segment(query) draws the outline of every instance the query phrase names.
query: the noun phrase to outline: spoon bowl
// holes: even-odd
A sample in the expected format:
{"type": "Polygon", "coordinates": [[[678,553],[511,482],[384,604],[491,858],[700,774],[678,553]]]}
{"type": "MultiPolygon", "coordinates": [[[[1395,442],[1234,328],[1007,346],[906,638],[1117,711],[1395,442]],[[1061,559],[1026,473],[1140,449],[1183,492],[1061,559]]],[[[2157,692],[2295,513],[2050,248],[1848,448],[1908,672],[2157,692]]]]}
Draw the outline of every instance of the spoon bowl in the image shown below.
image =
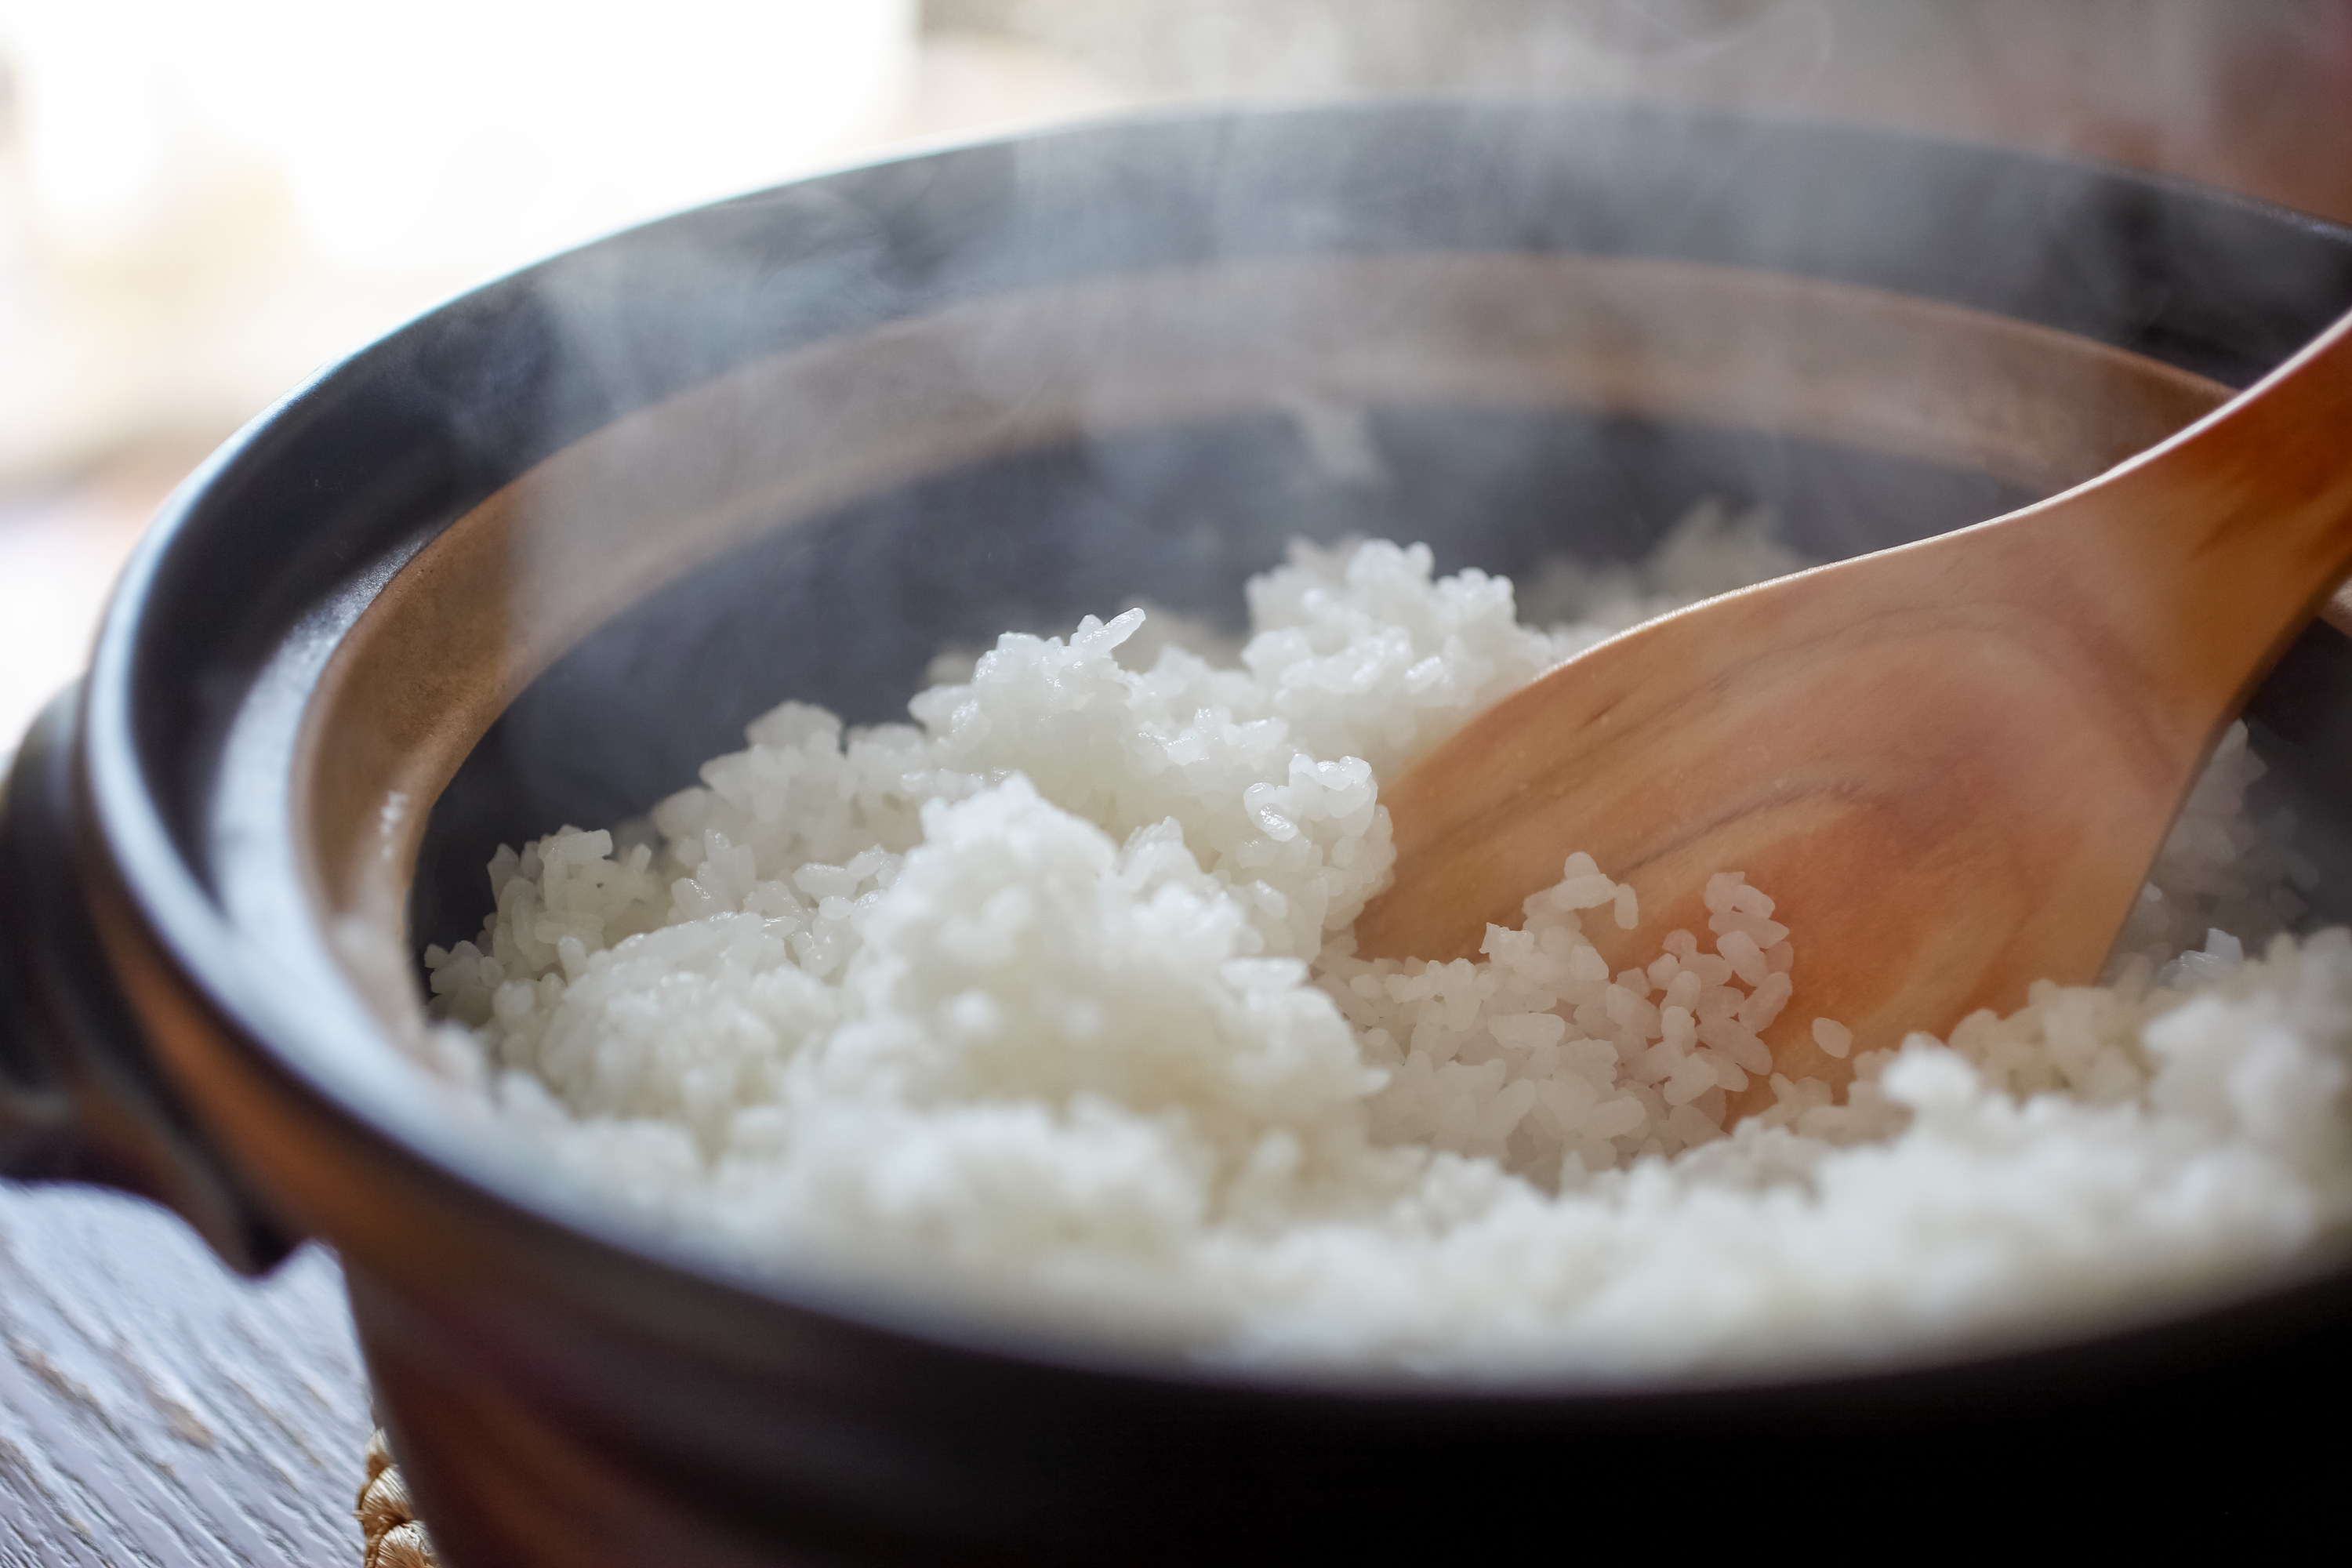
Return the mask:
{"type": "MultiPolygon", "coordinates": [[[[1780,1072],[1843,1082],[1853,1068],[1813,1038],[1817,1017],[1846,1026],[1854,1051],[1891,1047],[1912,1029],[1942,1035],[1976,1009],[2014,1010],[2037,978],[2080,984],[2095,978],[2199,769],[2250,689],[2352,565],[2352,315],[2258,384],[2158,447],[2062,495],[1979,525],[1721,596],[1600,644],[1494,706],[1385,788],[1398,848],[1395,881],[1358,923],[1360,952],[1446,960],[1478,952],[1489,925],[1517,925],[1525,899],[1559,880],[1565,857],[1580,850],[1638,894],[1639,929],[1590,932],[1619,969],[1653,952],[1665,931],[1705,930],[1708,878],[1731,869],[1772,896],[1795,951],[1793,1001],[1763,1034],[1780,1072]]],[[[1762,1079],[1732,1101],[1736,1113],[1772,1102],[1762,1079]]]]}

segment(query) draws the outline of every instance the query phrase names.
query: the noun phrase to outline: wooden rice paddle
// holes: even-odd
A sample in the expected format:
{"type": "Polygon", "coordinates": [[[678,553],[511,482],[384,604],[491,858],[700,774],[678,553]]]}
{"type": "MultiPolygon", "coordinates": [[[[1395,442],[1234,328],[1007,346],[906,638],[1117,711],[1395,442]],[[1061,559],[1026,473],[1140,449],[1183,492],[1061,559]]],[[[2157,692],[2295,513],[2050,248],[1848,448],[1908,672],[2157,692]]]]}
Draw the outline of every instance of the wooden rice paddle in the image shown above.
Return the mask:
{"type": "MultiPolygon", "coordinates": [[[[1781,1072],[1843,1081],[1851,1068],[1813,1044],[1811,1021],[1827,1016],[1853,1028],[1855,1051],[1891,1047],[1912,1028],[1944,1033],[1975,1008],[2016,1009],[2036,977],[2086,983],[2102,964],[2197,771],[2252,688],[2352,565],[2352,316],[2254,387],[2153,449],[2061,496],[1972,528],[1720,596],[1601,644],[1487,710],[1384,790],[1398,847],[1396,881],[1358,924],[1360,952],[1444,959],[1477,953],[1487,924],[1518,925],[1524,898],[1559,880],[1564,857],[1581,848],[1640,895],[1641,931],[1620,933],[1602,909],[1583,921],[1615,968],[1647,961],[1676,926],[1712,946],[1701,892],[1710,873],[1736,869],[1775,899],[1795,950],[1793,1000],[1765,1035],[1781,1072]]],[[[1759,1080],[1732,1102],[1735,1113],[1772,1103],[1759,1080]]]]}

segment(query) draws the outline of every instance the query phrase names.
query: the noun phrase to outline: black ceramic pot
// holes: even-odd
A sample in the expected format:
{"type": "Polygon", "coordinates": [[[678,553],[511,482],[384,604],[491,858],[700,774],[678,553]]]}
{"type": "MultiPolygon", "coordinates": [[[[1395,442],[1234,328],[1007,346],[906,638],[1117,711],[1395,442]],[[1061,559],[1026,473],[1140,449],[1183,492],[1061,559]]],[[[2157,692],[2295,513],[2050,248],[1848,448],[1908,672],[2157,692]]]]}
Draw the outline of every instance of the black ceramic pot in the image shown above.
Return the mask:
{"type": "MultiPolygon", "coordinates": [[[[1296,1383],[1133,1361],[795,1277],[748,1277],[606,1215],[465,1122],[399,1048],[417,1019],[415,946],[477,928],[496,844],[640,811],[783,697],[821,700],[857,721],[895,717],[937,646],[1150,598],[1237,620],[1239,584],[1296,534],[1430,540],[1442,565],[1519,570],[1549,552],[1633,555],[1700,497],[1775,502],[1801,548],[1841,555],[1974,521],[2089,476],[2262,374],[2352,302],[2352,231],[2135,174],[1886,134],[1647,111],[1417,105],[1177,118],[1068,131],[886,163],[696,211],[575,251],[458,300],[331,369],[236,437],[174,498],[128,569],[86,681],[52,709],[18,754],[0,841],[0,1153],[14,1173],[104,1180],[163,1197],[247,1269],[316,1236],[341,1253],[367,1357],[414,1490],[453,1564],[1195,1562],[1542,1535],[1591,1508],[1691,1532],[1758,1521],[1747,1488],[1792,1487],[1844,1521],[1884,1503],[2144,1473],[2294,1463],[2347,1394],[2352,1271],[2093,1339],[1873,1374],[1611,1393],[1296,1383]]],[[[2325,868],[2319,916],[2352,910],[2352,643],[2323,625],[2298,642],[2254,702],[2254,735],[2325,868]]]]}

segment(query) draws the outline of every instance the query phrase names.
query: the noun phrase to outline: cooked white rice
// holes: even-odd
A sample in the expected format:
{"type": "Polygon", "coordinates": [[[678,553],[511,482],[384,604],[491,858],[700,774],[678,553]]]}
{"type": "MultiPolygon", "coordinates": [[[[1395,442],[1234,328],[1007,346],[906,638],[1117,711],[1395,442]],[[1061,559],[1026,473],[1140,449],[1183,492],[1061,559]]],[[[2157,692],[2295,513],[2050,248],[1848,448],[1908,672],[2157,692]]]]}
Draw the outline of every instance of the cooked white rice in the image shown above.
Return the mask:
{"type": "Polygon", "coordinates": [[[1248,588],[1253,631],[1236,663],[1163,641],[1146,668],[1120,662],[1146,612],[1084,621],[1066,639],[1014,635],[910,705],[916,724],[847,732],[822,710],[785,703],[635,833],[567,829],[492,863],[497,910],[479,942],[426,952],[446,1050],[473,1066],[501,1122],[611,1196],[742,1257],[1231,1363],[1617,1379],[1916,1356],[2155,1312],[2297,1268],[2343,1236],[2352,1206],[2345,1081],[2352,1052],[2352,936],[2282,936],[2304,866],[2242,810],[2258,763],[2233,730],[2173,835],[2105,988],[2039,986],[2023,1011],[1860,1056],[1851,1094],[1774,1074],[1756,1031],[1804,999],[1802,942],[1736,874],[1710,888],[1711,931],[1663,934],[1655,963],[1612,976],[1580,922],[1634,920],[1631,897],[1581,856],[1475,963],[1365,963],[1349,927],[1393,859],[1376,784],[1500,695],[1642,614],[1795,565],[1748,521],[1706,512],[1681,529],[1643,576],[1549,569],[1535,595],[1579,622],[1541,632],[1517,623],[1510,583],[1473,572],[1434,581],[1425,548],[1307,546],[1248,588]],[[1778,1104],[1724,1133],[1725,1096],[1760,1076],[1778,1104]]]}

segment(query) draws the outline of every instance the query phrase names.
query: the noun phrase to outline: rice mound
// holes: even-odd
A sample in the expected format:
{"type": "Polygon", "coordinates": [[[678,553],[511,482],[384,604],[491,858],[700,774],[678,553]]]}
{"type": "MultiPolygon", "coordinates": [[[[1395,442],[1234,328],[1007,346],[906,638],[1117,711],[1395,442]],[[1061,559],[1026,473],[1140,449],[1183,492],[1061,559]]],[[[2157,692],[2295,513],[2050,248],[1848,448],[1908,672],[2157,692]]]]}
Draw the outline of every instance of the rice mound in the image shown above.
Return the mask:
{"type": "Polygon", "coordinates": [[[1543,630],[1519,624],[1510,582],[1473,571],[1436,580],[1425,547],[1304,545],[1248,587],[1251,637],[1224,661],[1163,639],[1146,666],[1120,661],[1148,612],[1085,619],[1066,639],[1013,634],[909,704],[914,723],[849,731],[822,709],[786,702],[634,829],[560,832],[492,862],[496,910],[478,942],[426,952],[441,1055],[470,1074],[501,1126],[612,1198],[737,1257],[1216,1362],[1333,1371],[1612,1379],[1882,1361],[2132,1319],[2306,1266],[2352,1219],[2352,934],[2284,935],[2310,868],[2242,801],[2261,765],[2233,729],[2171,837],[2103,987],[2036,986],[2025,1009],[1860,1057],[1850,1093],[1777,1074],[1757,1033],[1804,996],[1801,936],[1734,872],[1709,886],[1710,931],[1668,934],[1654,963],[1612,974],[1583,932],[1592,920],[1635,924],[1632,896],[1582,855],[1472,963],[1362,961],[1349,929],[1394,858],[1377,784],[1501,695],[1633,619],[1796,563],[1746,520],[1701,512],[1640,574],[1548,567],[1534,595],[1575,621],[1543,630]],[[1777,1103],[1725,1132],[1726,1094],[1763,1077],[1777,1103]]]}

